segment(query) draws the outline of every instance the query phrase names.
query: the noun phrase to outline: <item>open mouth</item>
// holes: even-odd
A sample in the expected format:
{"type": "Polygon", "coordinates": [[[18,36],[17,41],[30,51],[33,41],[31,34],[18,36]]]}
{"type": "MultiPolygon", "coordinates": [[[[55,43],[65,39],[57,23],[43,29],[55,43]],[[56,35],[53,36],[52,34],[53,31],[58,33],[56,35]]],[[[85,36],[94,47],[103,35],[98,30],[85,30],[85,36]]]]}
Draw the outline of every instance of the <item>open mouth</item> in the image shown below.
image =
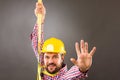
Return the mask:
{"type": "Polygon", "coordinates": [[[51,65],[47,66],[52,68],[53,67],[57,67],[54,65],[51,65]]]}

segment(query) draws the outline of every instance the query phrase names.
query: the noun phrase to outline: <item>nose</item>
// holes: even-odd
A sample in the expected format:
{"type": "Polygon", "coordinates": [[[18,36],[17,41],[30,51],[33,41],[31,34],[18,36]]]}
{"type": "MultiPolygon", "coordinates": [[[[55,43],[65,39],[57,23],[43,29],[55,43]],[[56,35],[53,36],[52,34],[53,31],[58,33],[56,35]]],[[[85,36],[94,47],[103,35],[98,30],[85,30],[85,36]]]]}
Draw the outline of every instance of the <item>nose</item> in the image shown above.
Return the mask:
{"type": "Polygon", "coordinates": [[[49,63],[54,63],[54,61],[51,57],[49,60],[49,63]]]}

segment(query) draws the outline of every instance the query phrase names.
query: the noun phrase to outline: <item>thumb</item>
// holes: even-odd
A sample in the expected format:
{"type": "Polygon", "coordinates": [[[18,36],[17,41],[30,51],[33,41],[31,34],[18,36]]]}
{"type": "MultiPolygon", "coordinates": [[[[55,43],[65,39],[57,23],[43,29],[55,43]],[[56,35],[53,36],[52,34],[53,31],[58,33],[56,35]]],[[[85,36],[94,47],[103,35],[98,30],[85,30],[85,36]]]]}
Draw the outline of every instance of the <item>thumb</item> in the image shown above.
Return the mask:
{"type": "Polygon", "coordinates": [[[75,66],[77,64],[77,60],[76,62],[75,58],[71,58],[70,60],[75,66]]]}

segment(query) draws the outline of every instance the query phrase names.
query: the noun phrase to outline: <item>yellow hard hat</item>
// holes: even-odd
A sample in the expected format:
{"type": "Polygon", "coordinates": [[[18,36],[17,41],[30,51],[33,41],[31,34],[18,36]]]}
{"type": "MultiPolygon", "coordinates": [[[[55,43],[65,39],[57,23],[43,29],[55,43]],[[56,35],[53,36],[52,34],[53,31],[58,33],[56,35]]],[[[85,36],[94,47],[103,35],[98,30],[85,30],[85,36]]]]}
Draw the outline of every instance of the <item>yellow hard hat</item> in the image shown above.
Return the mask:
{"type": "Polygon", "coordinates": [[[66,54],[65,47],[64,48],[64,43],[59,39],[53,37],[48,39],[44,42],[42,49],[41,53],[42,52],[45,53],[46,52],[50,52],[59,53],[66,54]]]}

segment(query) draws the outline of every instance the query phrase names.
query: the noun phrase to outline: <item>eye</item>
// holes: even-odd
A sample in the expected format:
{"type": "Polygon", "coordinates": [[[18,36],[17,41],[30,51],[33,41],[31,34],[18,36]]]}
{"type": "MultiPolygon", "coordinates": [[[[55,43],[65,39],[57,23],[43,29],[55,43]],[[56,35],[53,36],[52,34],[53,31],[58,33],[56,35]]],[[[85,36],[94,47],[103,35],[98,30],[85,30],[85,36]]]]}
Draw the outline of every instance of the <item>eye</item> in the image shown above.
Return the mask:
{"type": "Polygon", "coordinates": [[[55,55],[54,58],[58,58],[58,55],[55,55]]]}
{"type": "Polygon", "coordinates": [[[45,56],[45,59],[49,59],[49,56],[45,56]]]}

